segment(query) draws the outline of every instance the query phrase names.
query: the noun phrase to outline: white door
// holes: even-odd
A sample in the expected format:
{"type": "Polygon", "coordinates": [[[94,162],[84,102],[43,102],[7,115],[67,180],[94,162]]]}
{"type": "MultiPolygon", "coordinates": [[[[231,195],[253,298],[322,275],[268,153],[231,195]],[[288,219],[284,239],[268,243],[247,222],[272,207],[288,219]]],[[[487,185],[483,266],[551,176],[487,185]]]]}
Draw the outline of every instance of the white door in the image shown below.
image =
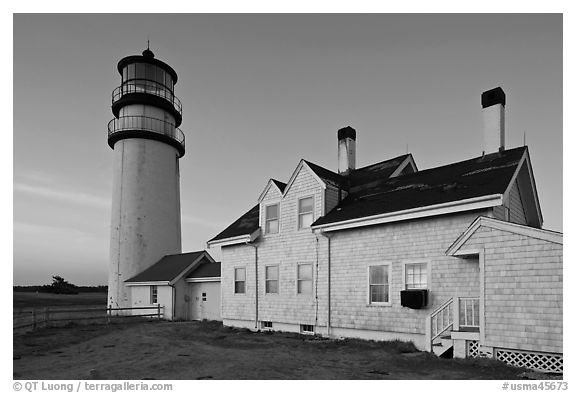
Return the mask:
{"type": "Polygon", "coordinates": [[[221,315],[220,311],[221,305],[220,298],[220,282],[201,282],[199,283],[190,283],[191,289],[190,301],[191,319],[194,320],[201,320],[205,319],[210,320],[221,320],[221,315]]]}

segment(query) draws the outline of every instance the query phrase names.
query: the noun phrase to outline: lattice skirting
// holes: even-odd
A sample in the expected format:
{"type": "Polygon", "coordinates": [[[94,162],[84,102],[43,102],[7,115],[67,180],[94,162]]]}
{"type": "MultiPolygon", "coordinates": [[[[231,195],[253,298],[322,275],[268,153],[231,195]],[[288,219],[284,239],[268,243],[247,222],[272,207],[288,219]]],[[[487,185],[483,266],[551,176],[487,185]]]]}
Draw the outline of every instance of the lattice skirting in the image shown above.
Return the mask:
{"type": "Polygon", "coordinates": [[[466,357],[470,358],[474,358],[479,356],[479,341],[477,340],[467,340],[466,343],[466,357]]]}
{"type": "Polygon", "coordinates": [[[519,367],[524,367],[539,371],[557,373],[563,373],[563,356],[558,354],[532,352],[526,351],[506,349],[495,348],[495,358],[500,361],[519,367]]]}

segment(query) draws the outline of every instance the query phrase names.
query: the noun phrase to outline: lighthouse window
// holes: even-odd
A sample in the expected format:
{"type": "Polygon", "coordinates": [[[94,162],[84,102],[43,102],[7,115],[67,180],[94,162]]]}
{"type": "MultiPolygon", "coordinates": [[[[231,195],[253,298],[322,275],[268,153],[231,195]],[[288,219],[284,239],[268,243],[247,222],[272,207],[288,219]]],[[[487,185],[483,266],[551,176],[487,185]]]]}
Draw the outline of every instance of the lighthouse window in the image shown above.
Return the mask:
{"type": "Polygon", "coordinates": [[[152,81],[155,80],[155,67],[151,64],[145,64],[145,72],[146,76],[145,79],[152,80],[152,81]]]}
{"type": "Polygon", "coordinates": [[[155,81],[163,85],[164,83],[164,72],[161,68],[157,67],[154,68],[156,68],[156,72],[155,81]]]}
{"type": "Polygon", "coordinates": [[[130,64],[124,69],[127,69],[127,77],[125,80],[135,79],[135,64],[130,64]]]}
{"type": "Polygon", "coordinates": [[[122,74],[123,82],[127,80],[128,79],[127,77],[128,67],[124,67],[122,71],[124,72],[122,74]]]}
{"type": "Polygon", "coordinates": [[[145,79],[145,65],[140,63],[136,63],[135,66],[135,78],[138,79],[145,79]]]}
{"type": "Polygon", "coordinates": [[[173,90],[172,79],[171,75],[169,73],[165,73],[165,85],[168,89],[173,90]]]}

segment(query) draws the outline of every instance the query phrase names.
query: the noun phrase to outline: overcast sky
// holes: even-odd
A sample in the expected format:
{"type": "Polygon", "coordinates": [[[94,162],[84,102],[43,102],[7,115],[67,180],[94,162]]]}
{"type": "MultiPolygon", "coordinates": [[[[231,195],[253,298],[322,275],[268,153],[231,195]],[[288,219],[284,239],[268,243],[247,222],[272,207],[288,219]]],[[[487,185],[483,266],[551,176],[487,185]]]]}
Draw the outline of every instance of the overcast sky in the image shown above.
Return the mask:
{"type": "MultiPolygon", "coordinates": [[[[180,160],[183,252],[204,249],[204,243],[254,205],[270,177],[287,182],[301,157],[333,170],[337,170],[337,129],[349,125],[357,129],[357,166],[363,166],[405,153],[408,148],[421,170],[479,156],[482,151],[481,92],[500,85],[506,91],[506,147],[521,146],[526,133],[546,228],[562,232],[562,15],[392,15],[388,14],[293,15],[168,15],[14,15],[13,99],[14,203],[14,285],[48,284],[56,273],[76,284],[107,284],[113,152],[107,144],[107,124],[111,117],[111,91],[121,82],[115,66],[121,58],[145,50],[147,36],[155,56],[173,66],[180,78],[174,90],[184,105],[182,129],[186,135],[187,154],[180,160]]],[[[219,250],[210,250],[219,261],[219,250]]]]}

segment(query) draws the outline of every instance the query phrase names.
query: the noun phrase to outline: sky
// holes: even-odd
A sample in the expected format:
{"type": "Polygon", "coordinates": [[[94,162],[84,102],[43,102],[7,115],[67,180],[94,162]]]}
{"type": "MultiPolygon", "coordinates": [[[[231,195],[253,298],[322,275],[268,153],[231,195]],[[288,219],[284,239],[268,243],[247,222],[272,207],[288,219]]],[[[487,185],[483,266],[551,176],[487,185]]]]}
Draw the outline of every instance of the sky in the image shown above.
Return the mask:
{"type": "MultiPolygon", "coordinates": [[[[174,90],[184,106],[182,129],[186,135],[186,154],[180,161],[183,252],[204,249],[207,241],[256,204],[270,177],[286,182],[302,158],[337,171],[337,129],[350,125],[357,130],[357,167],[411,152],[420,170],[480,156],[482,152],[481,92],[500,85],[506,93],[506,148],[528,145],[546,229],[563,231],[562,14],[407,14],[14,14],[13,21],[13,285],[47,284],[57,274],[78,285],[107,284],[113,152],[107,144],[107,123],[112,119],[111,92],[121,81],[115,65],[124,56],[142,53],[148,40],[156,57],[172,66],[180,76],[174,90]]],[[[219,249],[208,250],[219,260],[219,249]]]]}

